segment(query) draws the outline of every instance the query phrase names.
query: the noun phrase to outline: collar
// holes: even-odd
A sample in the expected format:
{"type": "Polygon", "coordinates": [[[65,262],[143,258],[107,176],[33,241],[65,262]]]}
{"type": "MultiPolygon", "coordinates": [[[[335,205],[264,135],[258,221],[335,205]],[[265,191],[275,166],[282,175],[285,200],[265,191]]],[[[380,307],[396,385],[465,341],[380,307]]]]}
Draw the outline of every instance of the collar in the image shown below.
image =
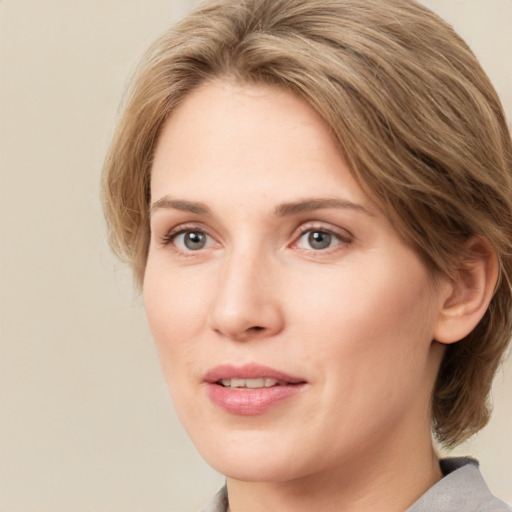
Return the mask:
{"type": "Polygon", "coordinates": [[[510,512],[510,508],[503,502],[491,494],[480,472],[478,462],[474,459],[465,457],[441,459],[440,466],[445,476],[416,501],[406,512],[510,512]]]}

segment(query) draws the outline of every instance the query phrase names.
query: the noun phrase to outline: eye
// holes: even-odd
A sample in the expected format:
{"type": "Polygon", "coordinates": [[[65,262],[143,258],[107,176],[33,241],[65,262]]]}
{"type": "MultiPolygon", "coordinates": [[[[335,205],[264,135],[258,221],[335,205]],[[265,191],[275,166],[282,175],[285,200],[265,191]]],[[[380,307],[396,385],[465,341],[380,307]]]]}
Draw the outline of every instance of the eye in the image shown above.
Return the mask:
{"type": "Polygon", "coordinates": [[[177,233],[171,234],[168,238],[168,243],[172,243],[180,250],[185,252],[196,251],[207,248],[213,243],[213,239],[203,231],[197,230],[183,230],[177,233]]]}
{"type": "Polygon", "coordinates": [[[340,236],[329,231],[317,229],[309,229],[301,234],[296,245],[300,249],[312,249],[316,251],[320,251],[339,245],[342,241],[340,236]]]}

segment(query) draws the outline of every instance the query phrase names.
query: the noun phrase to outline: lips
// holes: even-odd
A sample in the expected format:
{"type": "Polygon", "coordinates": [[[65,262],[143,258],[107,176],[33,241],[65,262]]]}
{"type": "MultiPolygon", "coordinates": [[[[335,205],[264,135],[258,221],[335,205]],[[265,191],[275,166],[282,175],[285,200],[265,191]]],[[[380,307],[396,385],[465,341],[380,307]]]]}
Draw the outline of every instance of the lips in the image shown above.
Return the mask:
{"type": "Polygon", "coordinates": [[[232,414],[241,415],[255,415],[262,414],[283,401],[292,398],[305,388],[307,383],[304,379],[284,373],[269,367],[253,364],[249,364],[239,367],[224,365],[213,368],[203,377],[205,382],[210,400],[220,408],[232,414]]]}

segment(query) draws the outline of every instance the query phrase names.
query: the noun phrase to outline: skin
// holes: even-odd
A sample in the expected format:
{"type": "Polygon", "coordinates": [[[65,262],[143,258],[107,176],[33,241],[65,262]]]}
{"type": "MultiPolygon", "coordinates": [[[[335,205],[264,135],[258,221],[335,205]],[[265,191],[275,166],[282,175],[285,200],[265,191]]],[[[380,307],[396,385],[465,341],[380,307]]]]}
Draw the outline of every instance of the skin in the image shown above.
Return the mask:
{"type": "Polygon", "coordinates": [[[151,240],[143,290],[146,311],[175,407],[190,437],[206,461],[227,477],[231,512],[330,510],[404,510],[441,477],[430,434],[430,397],[444,347],[433,340],[442,320],[443,308],[454,290],[442,279],[435,287],[419,258],[355,182],[325,124],[309,104],[287,92],[268,87],[239,85],[217,80],[194,91],[168,119],[157,145],[151,179],[151,240]],[[302,378],[308,382],[300,393],[259,415],[243,416],[227,412],[210,401],[202,378],[209,369],[222,364],[240,365],[256,362],[302,378]],[[341,205],[310,209],[278,208],[283,204],[321,198],[341,200],[341,205]],[[180,229],[201,234],[206,242],[202,248],[189,248],[180,229]],[[314,231],[331,237],[328,248],[312,247],[310,235],[314,231]]]}

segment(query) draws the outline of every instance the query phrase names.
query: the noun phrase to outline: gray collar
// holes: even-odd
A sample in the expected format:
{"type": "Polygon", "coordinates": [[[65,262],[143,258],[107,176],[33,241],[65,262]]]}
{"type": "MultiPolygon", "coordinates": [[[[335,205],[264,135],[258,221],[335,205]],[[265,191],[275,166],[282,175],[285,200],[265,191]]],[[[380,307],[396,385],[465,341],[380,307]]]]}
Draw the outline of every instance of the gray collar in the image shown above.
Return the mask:
{"type": "Polygon", "coordinates": [[[492,495],[481,474],[476,460],[464,457],[444,459],[440,461],[441,468],[445,476],[414,503],[406,512],[510,512],[510,508],[503,502],[492,495]]]}
{"type": "Polygon", "coordinates": [[[227,490],[226,486],[223,486],[212,499],[211,501],[197,512],[226,512],[228,508],[227,490]]]}

